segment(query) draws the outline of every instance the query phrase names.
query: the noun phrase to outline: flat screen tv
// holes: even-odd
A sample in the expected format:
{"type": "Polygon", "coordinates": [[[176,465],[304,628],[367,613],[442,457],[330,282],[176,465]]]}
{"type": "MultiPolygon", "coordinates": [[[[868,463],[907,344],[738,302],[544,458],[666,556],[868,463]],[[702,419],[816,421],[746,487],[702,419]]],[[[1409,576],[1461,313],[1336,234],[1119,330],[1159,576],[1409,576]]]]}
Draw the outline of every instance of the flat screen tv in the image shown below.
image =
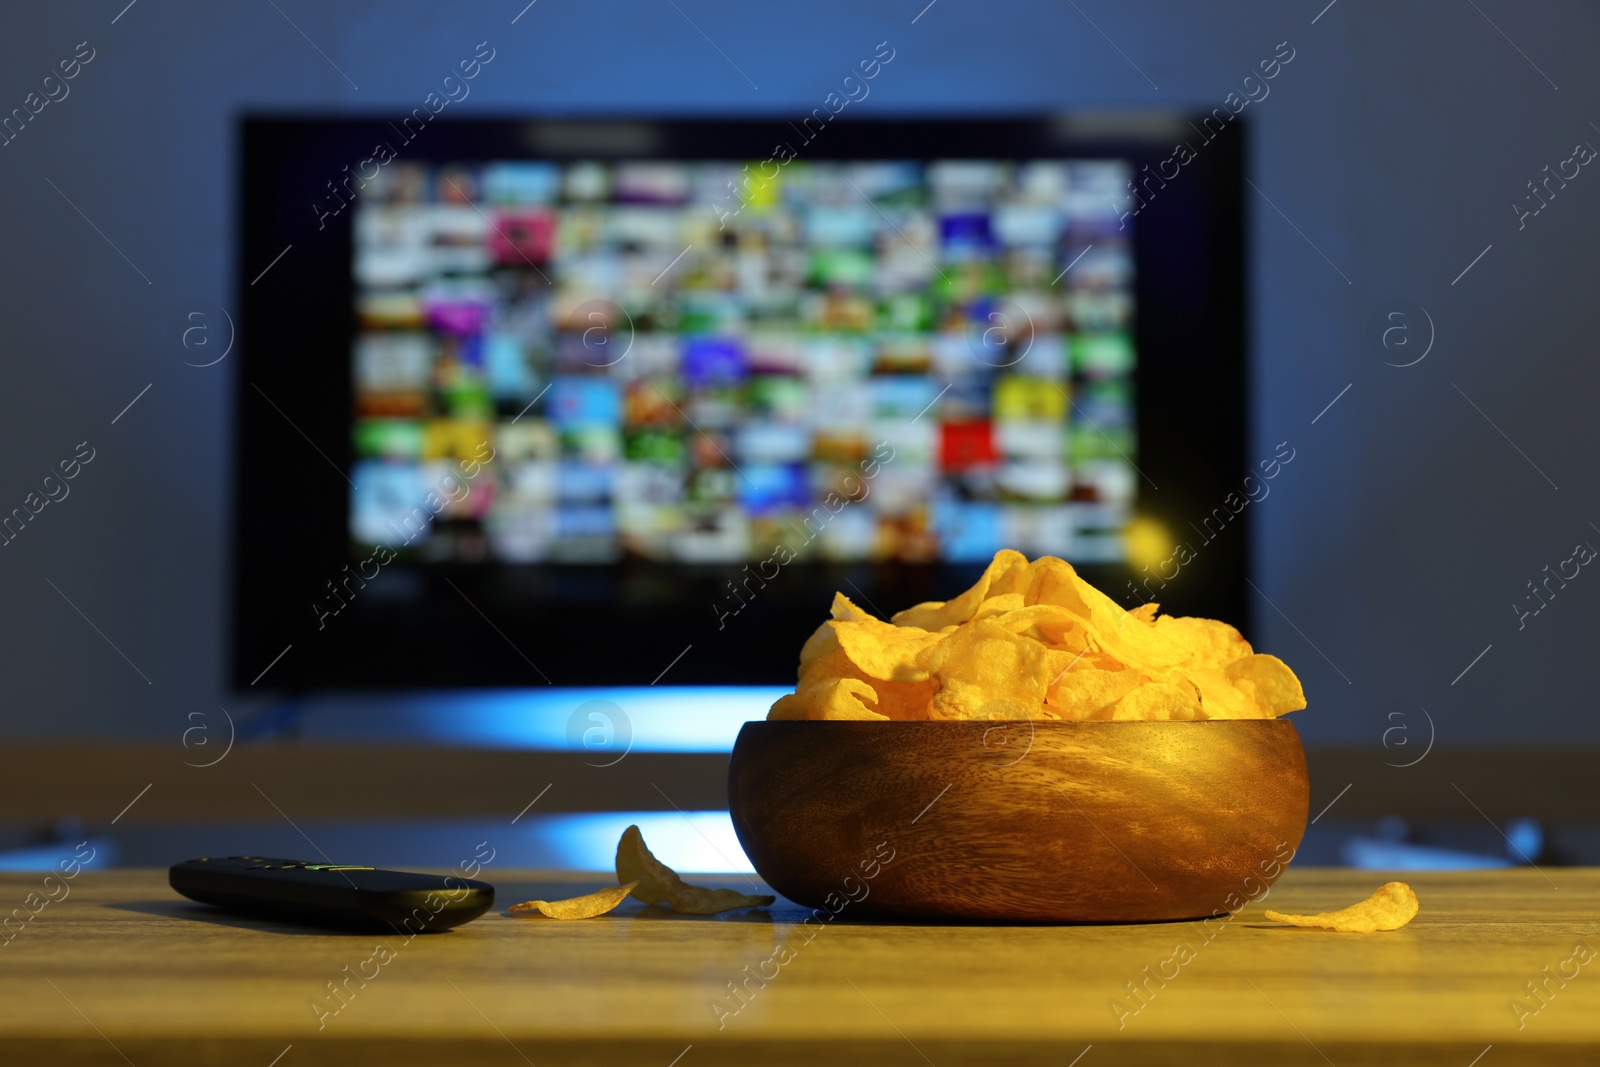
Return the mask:
{"type": "Polygon", "coordinates": [[[962,590],[999,547],[1064,557],[1119,601],[1246,622],[1247,527],[1219,506],[1247,475],[1241,128],[1164,113],[793,122],[787,119],[613,118],[435,121],[267,116],[242,119],[232,678],[237,685],[288,690],[400,687],[785,683],[836,589],[881,615],[962,590]],[[1150,538],[1193,548],[1182,567],[1151,557],[1150,538]]]}

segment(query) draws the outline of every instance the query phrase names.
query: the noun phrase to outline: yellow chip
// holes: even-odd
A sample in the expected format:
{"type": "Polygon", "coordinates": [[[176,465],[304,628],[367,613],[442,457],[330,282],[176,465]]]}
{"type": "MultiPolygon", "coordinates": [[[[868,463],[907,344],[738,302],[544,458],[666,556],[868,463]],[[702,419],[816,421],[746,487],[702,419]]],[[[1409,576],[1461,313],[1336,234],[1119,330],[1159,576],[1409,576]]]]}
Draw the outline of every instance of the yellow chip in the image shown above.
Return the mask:
{"type": "Polygon", "coordinates": [[[1252,654],[1227,665],[1225,672],[1234,685],[1269,716],[1277,716],[1288,712],[1304,709],[1307,705],[1303,689],[1296,675],[1278,658],[1265,654],[1252,654]]]}
{"type": "Polygon", "coordinates": [[[1008,593],[989,597],[982,602],[969,621],[974,622],[1005,615],[1023,609],[1023,595],[1019,593],[1008,593]]]}
{"type": "Polygon", "coordinates": [[[1092,636],[1083,618],[1067,609],[1053,605],[1034,605],[1020,608],[998,617],[994,621],[1011,631],[1034,639],[1050,648],[1075,653],[1084,652],[1092,644],[1092,636]]]}
{"type": "Polygon", "coordinates": [[[844,649],[836,648],[807,662],[801,670],[797,692],[831,679],[846,678],[856,678],[867,681],[867,676],[854,664],[844,649]]]}
{"type": "Polygon", "coordinates": [[[998,552],[975,585],[951,601],[922,603],[891,616],[891,622],[900,626],[912,626],[931,631],[968,621],[988,596],[1024,591],[1016,587],[1024,578],[1031,566],[1021,553],[1007,549],[998,552]]]}
{"type": "Polygon", "coordinates": [[[619,884],[633,884],[633,896],[646,903],[667,905],[676,911],[686,914],[711,914],[728,910],[769,906],[775,901],[775,896],[746,894],[728,889],[714,889],[686,884],[675,872],[655,858],[647,847],[637,826],[631,824],[620,837],[616,858],[616,868],[619,884]]]}
{"type": "Polygon", "coordinates": [[[514,913],[539,913],[552,919],[570,920],[592,918],[609,912],[619,905],[640,882],[633,881],[626,884],[604,889],[578,897],[556,901],[533,900],[511,906],[510,911],[514,913]]]}
{"type": "Polygon", "coordinates": [[[841,678],[821,682],[815,687],[812,699],[813,717],[827,719],[847,719],[878,720],[888,718],[874,710],[877,700],[877,694],[870,682],[851,678],[841,678]]]}
{"type": "Polygon", "coordinates": [[[1129,611],[1129,615],[1145,622],[1155,622],[1160,605],[1151,601],[1129,611]]]}
{"type": "Polygon", "coordinates": [[[1124,612],[1111,601],[1091,589],[1098,599],[1092,603],[1088,626],[1094,643],[1105,652],[1128,666],[1155,671],[1162,671],[1181,666],[1193,659],[1193,654],[1160,631],[1156,625],[1130,613],[1124,612]]]}
{"type": "Polygon", "coordinates": [[[808,706],[797,694],[785,694],[776,701],[769,711],[768,719],[773,721],[790,720],[805,720],[810,718],[808,706]]]}
{"type": "Polygon", "coordinates": [[[1344,932],[1375,932],[1396,930],[1410,922],[1419,911],[1418,898],[1409,885],[1402,882],[1390,882],[1383,885],[1366,900],[1336,911],[1311,915],[1286,914],[1267,909],[1265,914],[1268,919],[1301,927],[1312,927],[1344,932]]]}
{"type": "Polygon", "coordinates": [[[860,609],[841,593],[836,592],[830,611],[831,618],[836,621],[877,621],[873,615],[860,609]]]}
{"type": "MultiPolygon", "coordinates": [[[[888,703],[897,707],[906,701],[919,699],[915,695],[907,696],[899,691],[906,688],[897,683],[873,682],[864,678],[840,649],[836,650],[807,664],[795,694],[785,694],[774,703],[767,717],[772,720],[827,719],[859,719],[876,720],[891,717],[873,710],[885,699],[874,688],[874,683],[890,690],[888,703]]],[[[910,713],[902,712],[898,717],[910,717],[910,713]]]]}
{"type": "Polygon", "coordinates": [[[803,645],[800,654],[799,673],[803,674],[809,663],[818,658],[838,649],[839,645],[836,633],[836,621],[830,620],[820,625],[803,645]]]}
{"type": "Polygon", "coordinates": [[[1221,670],[1206,666],[1188,665],[1170,673],[1182,678],[1197,690],[1206,718],[1242,719],[1272,717],[1243,691],[1221,670]]]}
{"type": "Polygon", "coordinates": [[[930,702],[937,689],[937,682],[932,679],[906,683],[875,680],[870,681],[878,697],[874,709],[878,714],[892,720],[927,720],[930,702]]]}
{"type": "Polygon", "coordinates": [[[928,677],[926,669],[918,664],[917,657],[921,651],[939,640],[939,635],[914,627],[900,627],[874,619],[861,621],[833,623],[835,639],[850,661],[868,678],[907,682],[922,681],[928,677]]]}
{"type": "Polygon", "coordinates": [[[1079,592],[1080,581],[1074,569],[1063,560],[1053,557],[1042,557],[1029,565],[1027,586],[1024,591],[1025,605],[1052,605],[1069,609],[1081,617],[1087,618],[1090,613],[1089,605],[1083,600],[1079,592]]]}
{"type": "Polygon", "coordinates": [[[1253,649],[1235,628],[1219,621],[1201,618],[1167,616],[1153,619],[1158,631],[1218,669],[1253,653],[1253,649]]]}
{"type": "Polygon", "coordinates": [[[810,663],[802,677],[796,695],[782,697],[779,701],[795,700],[805,707],[811,707],[800,699],[803,694],[814,704],[825,695],[830,703],[826,706],[847,709],[852,713],[843,716],[828,714],[778,715],[776,704],[768,717],[821,718],[842,717],[876,719],[882,717],[901,720],[928,719],[928,702],[937,688],[936,680],[924,677],[917,681],[902,682],[866,677],[841,649],[810,663]],[[853,678],[871,688],[871,694],[859,687],[848,687],[842,696],[824,689],[827,682],[853,678]],[[838,704],[847,697],[854,700],[859,708],[848,703],[838,704]]]}
{"type": "Polygon", "coordinates": [[[995,596],[1013,593],[1025,593],[1027,586],[1031,564],[1023,554],[1009,549],[1003,549],[997,552],[986,571],[992,576],[985,596],[995,596]]]}
{"type": "Polygon", "coordinates": [[[918,659],[938,681],[939,687],[929,703],[930,719],[982,719],[984,705],[1007,699],[1031,708],[1043,705],[1047,682],[1048,660],[1044,646],[1013,633],[991,620],[965,626],[926,650],[918,659]]]}
{"type": "Polygon", "coordinates": [[[1068,562],[1052,557],[1042,557],[1030,565],[1028,587],[1024,598],[1027,605],[1053,605],[1067,610],[1081,619],[1095,645],[1125,665],[1162,671],[1180,665],[1193,654],[1163,633],[1149,619],[1150,612],[1142,609],[1128,612],[1080,577],[1068,562]]]}
{"type": "Polygon", "coordinates": [[[1152,682],[1134,688],[1109,709],[1108,718],[1113,721],[1169,721],[1205,719],[1206,715],[1192,686],[1175,684],[1168,682],[1152,682]]]}
{"type": "Polygon", "coordinates": [[[1140,672],[1129,670],[1110,671],[1084,665],[1080,662],[1058,674],[1048,689],[1046,705],[1067,720],[1086,720],[1110,717],[1109,709],[1147,680],[1140,672]]]}

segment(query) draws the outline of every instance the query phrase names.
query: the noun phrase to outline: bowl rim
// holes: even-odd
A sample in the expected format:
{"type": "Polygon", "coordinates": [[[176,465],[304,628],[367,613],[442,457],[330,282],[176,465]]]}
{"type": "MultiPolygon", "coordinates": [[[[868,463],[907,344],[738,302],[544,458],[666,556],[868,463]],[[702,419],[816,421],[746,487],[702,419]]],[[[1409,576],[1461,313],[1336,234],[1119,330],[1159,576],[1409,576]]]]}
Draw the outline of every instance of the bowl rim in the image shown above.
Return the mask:
{"type": "Polygon", "coordinates": [[[868,728],[897,728],[923,726],[957,727],[991,729],[1014,724],[1030,724],[1036,728],[1085,727],[1176,727],[1230,724],[1295,725],[1286,712],[1283,716],[1264,718],[1220,718],[1193,720],[1073,720],[1039,719],[893,720],[827,719],[813,720],[787,719],[778,720],[758,719],[746,721],[740,728],[771,726],[790,728],[798,726],[814,726],[868,728]]]}

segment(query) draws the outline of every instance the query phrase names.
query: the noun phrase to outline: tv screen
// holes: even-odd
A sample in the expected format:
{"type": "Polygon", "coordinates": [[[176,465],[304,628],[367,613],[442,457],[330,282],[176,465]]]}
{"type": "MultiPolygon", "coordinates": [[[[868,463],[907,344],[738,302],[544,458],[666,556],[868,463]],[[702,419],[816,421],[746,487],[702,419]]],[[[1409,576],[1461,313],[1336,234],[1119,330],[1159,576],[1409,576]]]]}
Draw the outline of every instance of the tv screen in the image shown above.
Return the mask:
{"type": "Polygon", "coordinates": [[[1239,130],[1202,132],[1172,115],[837,123],[818,132],[769,121],[699,119],[437,122],[419,133],[380,121],[259,118],[244,121],[234,680],[281,687],[785,682],[836,588],[879,614],[958,592],[1000,547],[1064,557],[1119,600],[1243,618],[1244,523],[1210,541],[1180,577],[1151,582],[1150,560],[1130,557],[1129,525],[1138,519],[1174,536],[1237,486],[1245,473],[1239,130]],[[1175,141],[1201,142],[1199,156],[1166,179],[1175,141]]]}
{"type": "Polygon", "coordinates": [[[358,191],[351,225],[354,315],[349,532],[357,556],[383,545],[422,562],[615,564],[625,559],[722,565],[784,560],[983,563],[1003,546],[1083,563],[1119,563],[1136,493],[1134,254],[1119,204],[1133,173],[1126,160],[971,160],[744,163],[730,161],[392,163],[358,191]]]}

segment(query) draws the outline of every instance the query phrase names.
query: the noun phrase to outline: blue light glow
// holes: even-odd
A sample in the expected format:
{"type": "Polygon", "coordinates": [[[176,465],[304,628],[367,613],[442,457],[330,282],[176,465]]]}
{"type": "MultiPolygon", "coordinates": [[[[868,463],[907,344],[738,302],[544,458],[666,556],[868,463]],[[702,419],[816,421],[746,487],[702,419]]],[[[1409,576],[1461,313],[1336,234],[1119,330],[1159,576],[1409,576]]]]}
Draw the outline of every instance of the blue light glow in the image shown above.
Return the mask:
{"type": "Polygon", "coordinates": [[[80,870],[103,870],[115,865],[118,849],[114,842],[108,838],[92,838],[77,846],[61,842],[13,849],[0,853],[0,872],[45,872],[58,873],[66,870],[75,863],[80,870]],[[89,859],[83,859],[83,846],[87,846],[89,859]]]}
{"type": "Polygon", "coordinates": [[[763,719],[776,698],[793,690],[787,687],[661,687],[545,688],[526,690],[347,698],[336,707],[307,715],[304,736],[309,740],[382,740],[433,741],[452,746],[555,751],[587,750],[601,760],[631,752],[729,752],[744,722],[763,719]]]}
{"type": "Polygon", "coordinates": [[[653,855],[678,872],[753,874],[754,870],[738,842],[728,811],[700,811],[696,812],[618,812],[551,815],[524,820],[528,825],[526,845],[535,846],[543,866],[567,870],[607,872],[615,870],[616,843],[627,826],[637,824],[653,855]]]}

